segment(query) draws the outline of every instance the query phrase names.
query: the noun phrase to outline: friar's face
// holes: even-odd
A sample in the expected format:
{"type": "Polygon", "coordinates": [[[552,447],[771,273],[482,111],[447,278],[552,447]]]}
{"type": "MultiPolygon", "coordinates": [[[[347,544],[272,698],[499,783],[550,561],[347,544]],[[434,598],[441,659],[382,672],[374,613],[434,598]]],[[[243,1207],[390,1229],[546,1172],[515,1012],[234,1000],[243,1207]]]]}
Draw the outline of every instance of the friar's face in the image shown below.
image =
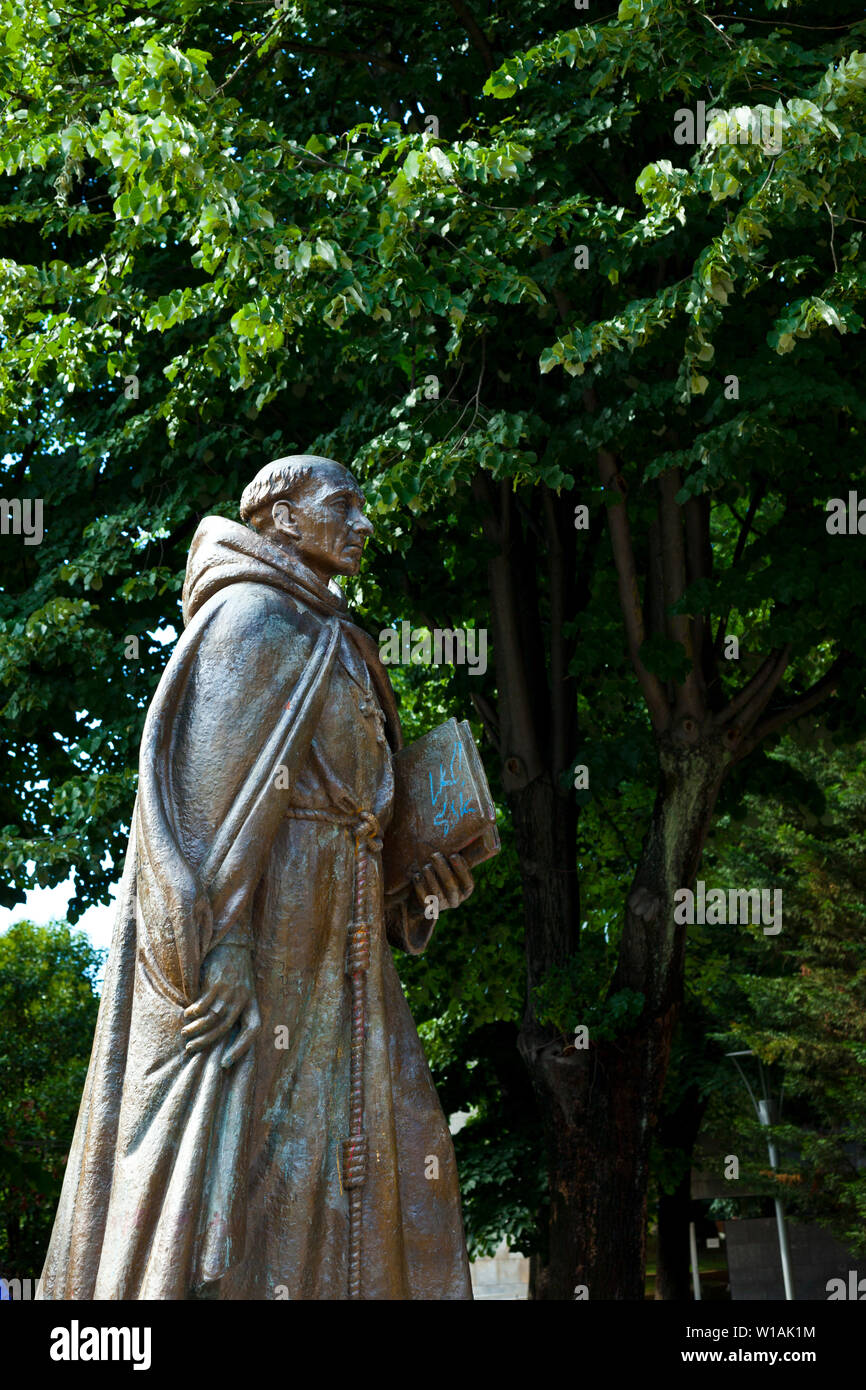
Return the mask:
{"type": "Polygon", "coordinates": [[[358,574],[364,543],[373,532],[373,526],[363,513],[364,500],[356,482],[348,472],[336,465],[332,468],[316,469],[311,478],[299,485],[292,498],[276,502],[272,511],[273,523],[279,538],[285,538],[300,558],[325,582],[334,574],[358,574]]]}

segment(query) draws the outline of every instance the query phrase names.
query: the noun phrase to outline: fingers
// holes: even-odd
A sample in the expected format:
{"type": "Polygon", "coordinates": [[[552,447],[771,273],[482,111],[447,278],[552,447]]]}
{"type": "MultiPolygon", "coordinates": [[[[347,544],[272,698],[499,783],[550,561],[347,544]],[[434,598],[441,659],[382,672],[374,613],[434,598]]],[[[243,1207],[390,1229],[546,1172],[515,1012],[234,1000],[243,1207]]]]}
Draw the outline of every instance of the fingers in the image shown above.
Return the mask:
{"type": "MultiPolygon", "coordinates": [[[[209,1047],[228,1032],[241,1014],[241,1006],[238,1005],[229,1010],[226,1016],[220,1021],[211,1024],[208,1031],[201,1033],[192,1040],[187,1042],[185,1049],[186,1053],[194,1053],[209,1047]]],[[[197,1024],[191,1026],[198,1027],[201,1025],[197,1024]]],[[[210,1023],[210,1019],[205,1021],[210,1023]]]]}
{"type": "Polygon", "coordinates": [[[444,903],[446,895],[436,873],[432,863],[428,863],[414,876],[413,885],[419,903],[426,909],[428,897],[432,895],[440,902],[440,906],[444,903]]]}
{"type": "Polygon", "coordinates": [[[248,1006],[243,1017],[243,1026],[236,1040],[228,1050],[221,1063],[222,1069],[227,1069],[237,1060],[244,1055],[252,1044],[261,1027],[261,1020],[257,1002],[254,998],[248,1006]]]}
{"type": "Polygon", "coordinates": [[[449,862],[461,887],[461,901],[469,897],[474,890],[474,878],[460,853],[450,856],[449,862]]]}
{"type": "Polygon", "coordinates": [[[441,908],[455,908],[474,891],[474,881],[468,867],[460,854],[456,854],[447,859],[440,853],[435,853],[430,861],[413,879],[413,887],[419,903],[425,907],[430,894],[438,898],[441,908]]]}
{"type": "Polygon", "coordinates": [[[190,1023],[181,1028],[181,1035],[185,1040],[189,1041],[208,1032],[218,1019],[218,1014],[209,1011],[205,1016],[190,1023]]]}
{"type": "Polygon", "coordinates": [[[208,1011],[212,1002],[216,997],[218,992],[218,984],[215,983],[196,1001],[190,1006],[184,1010],[184,1017],[193,1019],[200,1018],[208,1011]]]}
{"type": "Polygon", "coordinates": [[[429,891],[425,884],[423,876],[421,872],[414,874],[413,881],[413,886],[417,899],[422,907],[426,907],[426,901],[429,891]]]}
{"type": "Polygon", "coordinates": [[[460,887],[449,863],[441,853],[435,853],[432,858],[432,865],[440,885],[440,896],[444,897],[449,908],[456,908],[460,904],[462,896],[460,887]]]}
{"type": "Polygon", "coordinates": [[[423,899],[426,907],[426,897],[432,895],[436,897],[440,906],[440,910],[447,905],[447,896],[438,876],[435,860],[435,854],[433,860],[424,866],[421,871],[421,880],[423,887],[423,899]]]}
{"type": "MultiPolygon", "coordinates": [[[[225,1011],[227,1007],[231,1007],[224,996],[217,997],[204,1015],[187,1024],[181,1028],[181,1035],[190,1040],[207,1032],[225,1011]]],[[[201,1004],[199,1003],[184,1011],[184,1017],[191,1013],[195,1009],[200,1009],[201,1004]]],[[[235,1016],[243,1006],[244,999],[237,1001],[235,1016]]],[[[207,999],[213,995],[213,989],[202,999],[207,999]]]]}

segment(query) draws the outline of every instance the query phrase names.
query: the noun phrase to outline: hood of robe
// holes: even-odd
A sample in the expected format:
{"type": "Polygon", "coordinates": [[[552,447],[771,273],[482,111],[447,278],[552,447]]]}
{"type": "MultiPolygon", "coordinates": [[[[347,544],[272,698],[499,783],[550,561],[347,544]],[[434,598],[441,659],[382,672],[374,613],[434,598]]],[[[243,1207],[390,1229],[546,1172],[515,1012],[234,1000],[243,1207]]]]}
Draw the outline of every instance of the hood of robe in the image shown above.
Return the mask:
{"type": "Polygon", "coordinates": [[[386,732],[390,745],[395,751],[403,745],[395,696],[374,639],[351,620],[345,598],[337,589],[325,584],[294,556],[243,524],[218,516],[210,516],[203,519],[196,531],[190,548],[182,597],[184,626],[188,625],[196,614],[211,597],[233,582],[259,582],[281,589],[323,616],[338,618],[367,665],[386,719],[386,732]]]}
{"type": "Polygon", "coordinates": [[[188,624],[205,602],[227,585],[238,582],[262,582],[293,594],[324,614],[348,617],[345,599],[337,590],[325,584],[295,557],[246,526],[218,515],[203,518],[195,533],[189,553],[182,597],[184,625],[188,624]]]}

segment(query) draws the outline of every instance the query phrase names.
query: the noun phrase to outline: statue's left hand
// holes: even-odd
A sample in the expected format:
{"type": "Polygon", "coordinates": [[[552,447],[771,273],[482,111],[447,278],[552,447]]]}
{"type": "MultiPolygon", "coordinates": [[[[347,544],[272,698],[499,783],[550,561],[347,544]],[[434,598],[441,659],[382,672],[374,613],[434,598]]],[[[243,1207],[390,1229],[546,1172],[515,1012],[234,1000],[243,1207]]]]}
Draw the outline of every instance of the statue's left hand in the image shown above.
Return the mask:
{"type": "Polygon", "coordinates": [[[447,858],[438,852],[413,880],[414,891],[421,905],[426,907],[428,896],[437,896],[440,911],[458,906],[474,891],[474,882],[469,868],[460,854],[451,855],[447,858]]]}
{"type": "Polygon", "coordinates": [[[192,1054],[208,1048],[231,1029],[237,1020],[242,1020],[240,1033],[223,1059],[222,1066],[227,1068],[247,1051],[262,1026],[255,993],[250,952],[248,947],[222,943],[209,953],[202,968],[202,993],[197,1001],[184,1010],[185,1025],[181,1030],[182,1037],[186,1039],[185,1053],[192,1054]]]}

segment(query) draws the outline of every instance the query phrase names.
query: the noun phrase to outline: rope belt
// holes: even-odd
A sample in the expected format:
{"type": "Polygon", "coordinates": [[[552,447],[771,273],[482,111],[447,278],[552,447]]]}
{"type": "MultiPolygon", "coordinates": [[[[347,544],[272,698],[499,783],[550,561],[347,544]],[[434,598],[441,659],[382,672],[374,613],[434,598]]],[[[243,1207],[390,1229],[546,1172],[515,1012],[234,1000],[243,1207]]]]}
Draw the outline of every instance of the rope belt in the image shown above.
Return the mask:
{"type": "Polygon", "coordinates": [[[367,1170],[367,1137],[364,1131],[364,1059],[366,1016],[366,973],[369,967],[371,921],[368,914],[367,891],[367,857],[382,849],[381,829],[374,813],[362,811],[355,814],[311,808],[291,807],[286,812],[287,818],[317,821],[340,825],[354,832],[355,846],[354,882],[354,911],[348,930],[346,972],[349,978],[351,994],[350,1097],[349,1136],[342,1144],[343,1181],[349,1200],[348,1296],[352,1300],[360,1300],[361,1280],[362,1192],[367,1170]]]}

